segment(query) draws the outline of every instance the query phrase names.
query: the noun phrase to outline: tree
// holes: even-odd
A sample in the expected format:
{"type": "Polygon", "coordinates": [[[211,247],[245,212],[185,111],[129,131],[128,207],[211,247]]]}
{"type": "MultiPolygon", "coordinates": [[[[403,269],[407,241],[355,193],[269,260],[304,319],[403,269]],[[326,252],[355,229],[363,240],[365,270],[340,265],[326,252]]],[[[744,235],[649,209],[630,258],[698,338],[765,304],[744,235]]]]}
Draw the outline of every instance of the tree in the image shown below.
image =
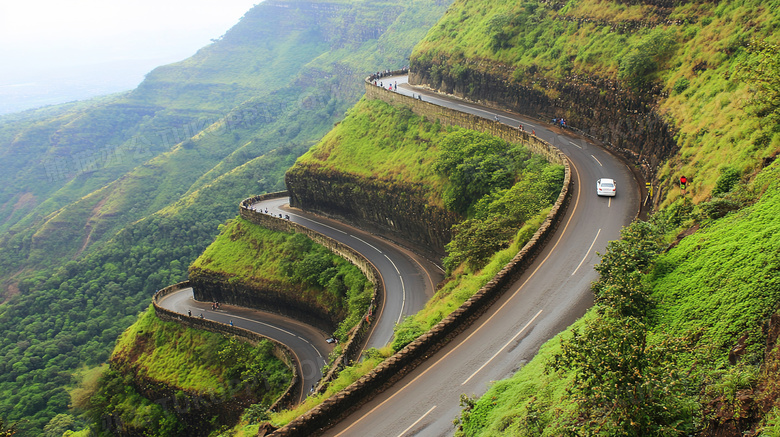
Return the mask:
{"type": "Polygon", "coordinates": [[[637,221],[622,230],[622,239],[609,243],[607,252],[596,267],[601,276],[592,286],[596,297],[595,314],[581,331],[575,330],[572,336],[561,341],[561,351],[552,358],[547,371],[562,372],[572,370],[575,374],[573,385],[570,389],[579,411],[579,420],[587,425],[571,432],[581,435],[658,436],[683,435],[688,432],[692,408],[688,407],[686,387],[671,358],[681,349],[679,341],[657,344],[648,341],[648,330],[645,320],[652,305],[643,277],[663,247],[662,234],[655,223],[637,221]]]}
{"type": "Polygon", "coordinates": [[[10,437],[16,434],[17,430],[17,423],[7,424],[1,416],[0,418],[0,437],[10,437]]]}
{"type": "Polygon", "coordinates": [[[505,217],[496,216],[484,220],[476,219],[470,219],[453,226],[453,239],[446,246],[448,255],[444,260],[445,267],[450,271],[463,262],[467,262],[472,268],[477,269],[483,267],[489,258],[497,251],[508,246],[510,239],[517,231],[517,223],[505,217]]]}
{"type": "Polygon", "coordinates": [[[674,355],[676,347],[672,345],[653,345],[648,342],[646,325],[637,317],[621,317],[608,311],[590,320],[581,332],[574,331],[572,337],[563,341],[561,352],[553,358],[550,368],[559,371],[573,368],[576,372],[573,386],[570,390],[578,407],[580,414],[579,420],[587,424],[584,428],[579,424],[571,430],[579,435],[660,436],[685,435],[689,430],[685,428],[689,421],[691,410],[686,403],[685,388],[682,378],[668,358],[674,355]]]}

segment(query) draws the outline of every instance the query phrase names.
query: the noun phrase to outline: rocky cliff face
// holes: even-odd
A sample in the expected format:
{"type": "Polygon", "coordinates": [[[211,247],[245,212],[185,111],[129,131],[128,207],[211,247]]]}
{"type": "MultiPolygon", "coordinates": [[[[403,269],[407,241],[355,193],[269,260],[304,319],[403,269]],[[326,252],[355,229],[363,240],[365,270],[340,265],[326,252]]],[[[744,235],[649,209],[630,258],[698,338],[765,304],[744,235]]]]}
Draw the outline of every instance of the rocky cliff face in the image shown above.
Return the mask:
{"type": "Polygon", "coordinates": [[[339,324],[346,316],[346,309],[337,313],[329,312],[320,301],[328,298],[327,294],[316,295],[301,288],[296,290],[287,285],[266,281],[259,285],[251,285],[222,274],[211,271],[192,268],[190,272],[189,280],[193,290],[195,299],[201,301],[226,303],[275,313],[303,321],[327,332],[334,332],[339,324]]]}
{"type": "Polygon", "coordinates": [[[503,108],[551,122],[553,118],[564,118],[568,126],[574,127],[602,142],[609,148],[641,166],[644,178],[651,178],[653,171],[677,149],[669,125],[652,108],[657,94],[638,95],[622,88],[614,81],[602,78],[581,76],[573,74],[563,81],[553,81],[537,78],[531,70],[526,76],[533,77],[532,83],[513,80],[514,68],[486,60],[470,60],[464,63],[468,68],[457,71],[457,77],[449,68],[444,60],[422,60],[418,58],[411,61],[410,83],[428,86],[436,90],[492,106],[503,108]],[[553,100],[549,95],[558,95],[553,100]]]}
{"type": "Polygon", "coordinates": [[[444,246],[451,240],[450,228],[460,220],[459,215],[428,203],[422,187],[371,178],[362,178],[340,172],[323,172],[305,165],[297,165],[286,174],[286,184],[290,194],[290,205],[327,216],[336,217],[360,228],[383,235],[391,239],[415,242],[415,250],[428,247],[428,255],[438,257],[445,256],[444,246]]]}

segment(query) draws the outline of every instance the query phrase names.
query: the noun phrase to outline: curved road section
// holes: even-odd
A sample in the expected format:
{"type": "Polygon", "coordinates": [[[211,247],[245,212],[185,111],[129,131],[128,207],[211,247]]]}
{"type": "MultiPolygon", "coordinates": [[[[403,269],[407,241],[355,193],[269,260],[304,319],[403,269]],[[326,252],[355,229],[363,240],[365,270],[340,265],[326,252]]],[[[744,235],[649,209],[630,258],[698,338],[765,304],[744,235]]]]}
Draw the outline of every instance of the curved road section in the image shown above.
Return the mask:
{"type": "Polygon", "coordinates": [[[330,335],[315,328],[292,319],[270,313],[242,307],[225,304],[220,304],[219,309],[212,309],[212,304],[194,300],[192,288],[187,288],[172,293],[162,298],[158,303],[161,307],[181,314],[196,317],[202,316],[206,319],[229,324],[255,332],[285,344],[294,354],[300,366],[299,374],[302,379],[301,390],[297,398],[299,402],[307,396],[312,386],[316,385],[322,376],[321,369],[326,363],[326,358],[333,348],[333,344],[328,344],[326,340],[330,335]]]}
{"type": "MultiPolygon", "coordinates": [[[[255,203],[250,208],[270,214],[288,216],[291,220],[347,245],[364,255],[379,271],[386,290],[382,306],[378,309],[377,322],[367,338],[365,348],[385,346],[392,338],[394,326],[404,318],[419,311],[433,294],[437,285],[445,277],[440,266],[396,244],[374,235],[329,219],[289,207],[287,198],[278,198],[255,203]]],[[[288,346],[296,356],[301,366],[300,374],[303,379],[299,400],[304,399],[312,387],[317,385],[323,375],[321,370],[334,346],[325,342],[331,335],[293,319],[266,312],[221,303],[219,310],[212,310],[211,303],[194,301],[192,289],[188,288],[170,294],[159,301],[160,306],[184,315],[199,316],[227,324],[232,323],[236,326],[247,329],[278,341],[288,346]]]]}
{"type": "Polygon", "coordinates": [[[339,241],[364,255],[378,270],[384,283],[385,293],[382,305],[379,310],[378,320],[367,341],[366,348],[375,347],[379,348],[384,346],[392,339],[394,326],[405,317],[417,313],[433,295],[437,284],[443,279],[444,273],[440,266],[394,243],[347,225],[290,207],[288,198],[277,198],[255,203],[249,208],[265,213],[288,216],[290,220],[339,241]]]}
{"type": "MultiPolygon", "coordinates": [[[[593,302],[588,288],[597,275],[592,267],[598,260],[597,251],[603,252],[608,241],[619,237],[619,230],[636,216],[640,206],[638,185],[628,167],[607,152],[583,139],[544,123],[411,87],[404,77],[383,79],[399,83],[398,92],[443,106],[491,119],[530,131],[562,150],[572,162],[574,187],[570,207],[558,230],[530,268],[483,317],[417,369],[331,430],[328,435],[384,435],[391,436],[424,435],[438,436],[452,434],[452,420],[460,414],[459,394],[482,395],[490,382],[510,376],[530,359],[543,343],[575,321],[593,302]],[[613,198],[601,198],[596,195],[596,179],[609,176],[617,181],[618,195],[613,198]]],[[[398,321],[422,308],[444,275],[439,267],[399,246],[354,228],[286,206],[288,200],[283,198],[252,204],[253,209],[271,214],[287,214],[294,221],[335,239],[363,253],[379,270],[387,292],[379,320],[367,343],[367,347],[382,347],[391,339],[393,328],[398,321]]],[[[296,321],[257,311],[226,305],[214,312],[208,303],[194,301],[190,289],[166,296],[159,304],[180,313],[198,315],[253,330],[290,346],[302,364],[303,393],[321,377],[319,370],[332,347],[324,341],[329,335],[296,321]]]]}
{"type": "Polygon", "coordinates": [[[399,93],[421,98],[426,101],[491,119],[530,131],[562,150],[572,162],[573,195],[568,210],[556,232],[525,274],[513,284],[497,303],[468,329],[392,387],[379,395],[329,431],[325,435],[348,436],[380,435],[385,436],[433,436],[450,435],[454,432],[452,422],[460,413],[459,398],[461,394],[482,395],[491,382],[509,377],[532,358],[542,344],[570,325],[593,304],[589,286],[598,277],[593,267],[598,261],[597,251],[603,253],[608,241],[619,238],[619,231],[636,217],[640,207],[638,184],[629,168],[617,158],[583,139],[554,128],[549,124],[435,94],[409,86],[405,77],[382,79],[388,84],[397,80],[399,93]],[[601,176],[617,180],[617,197],[602,198],[596,195],[596,182],[601,176]]]}

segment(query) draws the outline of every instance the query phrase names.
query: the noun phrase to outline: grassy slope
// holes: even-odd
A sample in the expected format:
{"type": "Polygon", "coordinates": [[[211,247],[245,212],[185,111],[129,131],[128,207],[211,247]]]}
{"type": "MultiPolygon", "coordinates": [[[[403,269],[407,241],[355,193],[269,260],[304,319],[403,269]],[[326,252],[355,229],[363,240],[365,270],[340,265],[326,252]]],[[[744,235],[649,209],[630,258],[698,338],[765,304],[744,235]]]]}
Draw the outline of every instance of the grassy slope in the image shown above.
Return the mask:
{"type": "Polygon", "coordinates": [[[151,400],[146,400],[131,386],[126,386],[126,377],[139,384],[163,384],[168,387],[194,395],[203,395],[215,400],[230,398],[258,381],[266,381],[267,385],[254,385],[251,390],[257,390],[258,402],[266,407],[272,404],[288,387],[292,374],[285,364],[273,356],[271,343],[264,342],[254,346],[221,335],[200,330],[184,328],[175,323],[159,321],[151,308],[142,314],[138,321],[125,331],[119,339],[112,355],[112,370],[104,373],[99,389],[89,402],[96,416],[115,414],[114,421],[127,429],[138,428],[161,435],[170,435],[169,430],[178,428],[180,420],[172,414],[173,410],[163,411],[151,400]]]}
{"type": "MultiPolygon", "coordinates": [[[[647,78],[662,88],[656,109],[667,118],[678,133],[676,138],[681,150],[658,172],[659,185],[665,189],[665,205],[674,201],[679,195],[672,184],[681,173],[690,179],[689,191],[697,202],[708,196],[719,174],[719,167],[727,161],[746,174],[754,172],[762,159],[775,153],[780,147],[780,134],[769,124],[751,114],[751,93],[747,85],[730,74],[744,61],[747,44],[753,37],[777,44],[779,36],[775,31],[780,21],[777,1],[685,2],[666,10],[647,5],[589,0],[576,0],[564,3],[553,3],[496,1],[484,2],[457,1],[444,17],[415,49],[412,59],[432,59],[457,76],[457,70],[465,68],[500,68],[509,72],[507,79],[530,85],[544,80],[567,81],[570,77],[589,76],[611,79],[626,87],[631,76],[621,76],[621,66],[627,71],[629,56],[652,51],[658,34],[675,41],[669,51],[657,60],[658,68],[649,70],[647,78]],[[636,26],[636,30],[616,31],[636,26]],[[494,38],[500,45],[491,44],[494,38]]],[[[556,99],[554,90],[536,87],[556,99]]]]}
{"type": "MultiPolygon", "coordinates": [[[[231,366],[226,366],[219,353],[227,348],[231,340],[222,335],[195,329],[189,329],[172,322],[163,322],[156,318],[153,310],[149,309],[140,316],[138,320],[120,336],[111,357],[111,361],[122,361],[134,368],[137,374],[153,380],[166,383],[184,390],[204,393],[211,392],[222,394],[228,389],[228,384],[236,375],[229,374],[231,366]]],[[[265,346],[258,346],[258,350],[263,352],[256,357],[268,362],[263,365],[286,376],[288,384],[292,374],[283,363],[271,356],[265,346]]],[[[284,377],[280,379],[281,384],[274,387],[275,392],[269,395],[269,399],[279,395],[286,389],[284,377]]],[[[254,356],[240,357],[245,361],[234,363],[238,366],[251,367],[254,356]]]]}
{"type": "Polygon", "coordinates": [[[292,171],[330,172],[337,171],[361,177],[375,177],[390,183],[420,184],[429,195],[430,201],[435,204],[440,202],[444,179],[433,171],[433,162],[437,157],[438,142],[447,135],[447,131],[414,115],[408,110],[399,111],[384,102],[364,100],[348,111],[346,119],[330,132],[314,147],[298,159],[292,171]]]}
{"type": "MultiPolygon", "coordinates": [[[[508,79],[527,84],[538,80],[564,81],[575,74],[614,79],[626,87],[631,77],[620,73],[625,58],[647,49],[653,35],[665,34],[676,42],[649,77],[662,91],[656,107],[676,129],[679,152],[657,171],[664,193],[664,205],[680,209],[680,194],[672,182],[683,173],[692,181],[688,191],[695,203],[707,200],[724,166],[732,166],[747,178],[759,172],[761,161],[780,150],[780,138],[776,126],[753,112],[751,87],[733,74],[747,59],[746,45],[753,37],[777,44],[778,2],[731,1],[727,2],[685,2],[665,11],[648,5],[576,0],[565,3],[513,2],[504,1],[476,2],[458,1],[415,49],[412,59],[433,60],[456,76],[459,69],[510,66],[508,79]],[[490,45],[494,37],[504,44],[490,45]]],[[[705,381],[714,387],[702,400],[716,398],[718,390],[731,391],[731,403],[735,390],[755,381],[762,345],[761,326],[780,300],[777,278],[777,211],[777,164],[759,176],[765,183],[772,181],[763,198],[754,206],[721,219],[683,240],[680,246],[659,257],[650,281],[658,306],[651,315],[654,345],[672,336],[690,335],[692,330],[704,329],[695,351],[680,357],[680,369],[694,371],[696,384],[705,381]],[[742,334],[748,334],[747,370],[727,366],[728,351],[742,334]]],[[[544,373],[545,364],[560,346],[558,337],[544,347],[536,358],[510,380],[496,383],[466,415],[466,435],[560,435],[564,424],[577,420],[571,397],[564,392],[569,380],[544,373]]],[[[554,98],[552,89],[539,89],[554,98]]],[[[699,427],[705,421],[697,416],[699,427]]]]}
{"type": "MultiPolygon", "coordinates": [[[[707,224],[695,233],[683,239],[676,247],[658,256],[646,278],[655,306],[648,318],[651,345],[657,345],[675,338],[693,338],[684,351],[674,357],[678,367],[689,378],[686,382],[692,393],[701,393],[697,400],[704,403],[722,396],[727,404],[737,405],[736,390],[756,386],[756,378],[763,360],[765,334],[762,329],[780,300],[780,285],[777,274],[780,264],[780,246],[776,237],[780,229],[780,164],[776,162],[761,173],[753,183],[753,191],[764,194],[755,204],[707,224]],[[728,361],[729,351],[745,333],[747,350],[740,366],[731,366],[728,361]]],[[[564,426],[578,421],[572,398],[568,391],[574,370],[562,375],[545,373],[546,365],[560,348],[560,337],[567,337],[595,314],[592,310],[589,315],[546,344],[531,362],[510,379],[496,383],[476,404],[475,409],[467,413],[464,435],[559,435],[564,426]]],[[[689,420],[701,428],[709,418],[701,411],[694,411],[689,420]]]]}
{"type": "MultiPolygon", "coordinates": [[[[440,16],[447,4],[401,1],[379,5],[351,2],[337,21],[328,21],[323,14],[315,14],[329,36],[324,49],[302,65],[298,58],[298,71],[278,58],[271,67],[282,79],[261,78],[263,93],[246,94],[254,76],[265,66],[236,56],[253,56],[266,48],[254,46],[242,51],[236,45],[258,43],[254,33],[271,28],[262,24],[262,8],[221,40],[198,53],[198,62],[184,62],[192,74],[197,63],[211,71],[198,76],[215,82],[219,87],[178,83],[173,65],[154,72],[161,86],[99,101],[37,111],[32,115],[4,116],[3,138],[32,138],[26,142],[41,149],[27,148],[27,166],[1,185],[15,193],[3,207],[39,205],[49,195],[48,206],[30,215],[28,209],[18,208],[6,225],[18,224],[15,230],[2,234],[0,267],[4,280],[12,279],[21,295],[0,307],[0,329],[4,334],[0,349],[3,372],[0,382],[2,410],[10,420],[27,419],[23,427],[40,430],[56,412],[65,412],[69,401],[63,387],[70,382],[69,372],[85,363],[94,365],[106,359],[116,336],[133,321],[155,289],[183,279],[188,266],[217,234],[217,224],[234,215],[238,201],[250,195],[283,188],[283,172],[363,94],[360,79],[379,66],[403,66],[413,43],[422,37],[427,26],[440,16]],[[70,159],[82,151],[101,150],[107,143],[78,140],[95,128],[97,136],[118,121],[104,113],[79,112],[83,106],[113,104],[115,98],[132,99],[136,109],[157,111],[136,125],[115,133],[126,137],[107,144],[118,144],[122,159],[72,180],[41,181],[42,161],[59,153],[70,159]],[[234,109],[224,89],[232,89],[231,71],[223,67],[224,56],[210,64],[212,53],[229,47],[232,58],[228,64],[240,67],[234,96],[247,101],[234,109]],[[79,203],[59,217],[78,217],[54,233],[54,227],[28,226],[76,199],[79,203]],[[85,247],[87,223],[99,232],[80,256],[68,259],[85,247]],[[42,237],[63,236],[54,245],[41,238],[36,247],[31,236],[43,228],[42,237]],[[218,89],[227,103],[217,112],[210,93],[218,89]],[[173,129],[178,129],[181,139],[195,135],[193,142],[176,145],[173,129]],[[111,182],[159,153],[166,153],[115,182],[111,182]],[[93,203],[97,195],[89,192],[107,185],[104,197],[93,203]],[[35,197],[27,203],[18,201],[30,190],[35,197]],[[24,266],[24,272],[12,278],[7,274],[24,266]],[[289,84],[276,91],[265,85],[289,84]],[[213,130],[196,135],[213,121],[213,130]],[[59,143],[46,142],[56,132],[59,143]],[[104,208],[92,213],[88,203],[104,208]],[[105,120],[105,124],[86,122],[92,119],[105,120]]],[[[18,142],[1,152],[12,154],[26,146],[18,142]]],[[[322,41],[307,41],[322,49],[322,41]]]]}

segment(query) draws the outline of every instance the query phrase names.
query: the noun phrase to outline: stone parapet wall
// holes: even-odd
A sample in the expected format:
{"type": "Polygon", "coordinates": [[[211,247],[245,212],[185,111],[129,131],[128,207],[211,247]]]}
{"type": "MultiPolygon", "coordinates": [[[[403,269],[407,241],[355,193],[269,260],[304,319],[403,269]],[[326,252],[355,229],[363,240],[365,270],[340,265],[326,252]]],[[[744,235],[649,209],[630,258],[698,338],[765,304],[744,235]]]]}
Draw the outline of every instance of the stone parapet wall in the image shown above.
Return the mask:
{"type": "Polygon", "coordinates": [[[366,83],[366,99],[380,100],[397,107],[408,107],[416,114],[432,120],[438,120],[443,126],[457,126],[489,134],[505,140],[511,143],[520,143],[527,147],[534,153],[543,155],[550,162],[563,165],[567,159],[558,149],[527,131],[471,114],[465,113],[397,93],[372,84],[372,78],[367,78],[366,83]]]}

